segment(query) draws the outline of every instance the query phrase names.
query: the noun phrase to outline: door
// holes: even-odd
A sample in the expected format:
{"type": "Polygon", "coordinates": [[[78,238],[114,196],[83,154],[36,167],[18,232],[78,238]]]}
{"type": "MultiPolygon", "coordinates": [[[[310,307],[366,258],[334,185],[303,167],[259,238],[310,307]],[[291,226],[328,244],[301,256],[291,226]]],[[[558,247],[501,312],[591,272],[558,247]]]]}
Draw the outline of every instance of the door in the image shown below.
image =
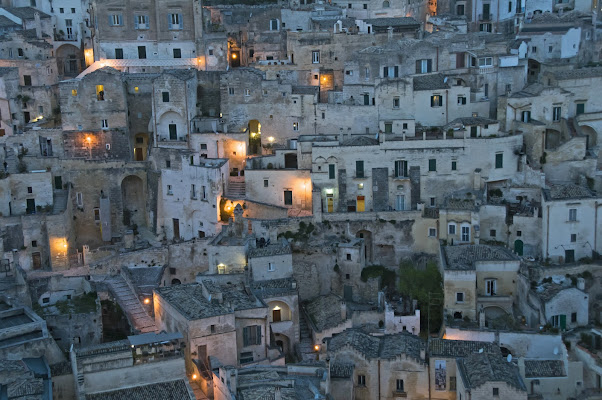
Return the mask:
{"type": "Polygon", "coordinates": [[[515,240],[514,245],[514,252],[520,256],[524,255],[523,254],[523,242],[520,240],[515,240]]]}
{"type": "Polygon", "coordinates": [[[398,211],[403,211],[405,208],[405,196],[403,195],[397,195],[396,198],[396,205],[395,209],[398,211]]]}
{"type": "Polygon", "coordinates": [[[134,151],[134,155],[135,161],[144,161],[143,154],[143,149],[141,148],[135,148],[134,151]]]}
{"type": "Polygon", "coordinates": [[[560,316],[560,329],[562,330],[566,330],[566,315],[562,314],[560,316]]]}
{"type": "Polygon", "coordinates": [[[370,98],[369,94],[365,94],[363,95],[364,105],[369,105],[370,103],[370,98]]]}
{"type": "Polygon", "coordinates": [[[351,301],[353,300],[352,287],[352,286],[345,285],[344,288],[344,300],[347,301],[351,301]]]}
{"type": "Polygon", "coordinates": [[[198,359],[204,364],[206,364],[207,356],[207,346],[205,345],[200,345],[202,346],[198,346],[198,359]]]}
{"type": "Polygon", "coordinates": [[[36,253],[32,253],[32,259],[33,269],[36,270],[42,269],[41,268],[41,254],[38,252],[34,252],[36,253]]]}
{"type": "Polygon", "coordinates": [[[29,214],[34,214],[36,209],[35,202],[35,200],[33,199],[27,199],[26,202],[26,213],[29,214]]]}
{"type": "Polygon", "coordinates": [[[146,47],[144,46],[138,46],[138,58],[141,59],[146,59],[146,47]]]}
{"type": "Polygon", "coordinates": [[[274,309],[273,312],[273,322],[280,322],[281,320],[281,310],[279,309],[274,309]]]}
{"type": "Polygon", "coordinates": [[[178,239],[180,238],[179,223],[179,219],[175,219],[174,217],[173,221],[173,225],[174,239],[178,239]]]}
{"type": "Polygon", "coordinates": [[[364,212],[365,210],[365,196],[357,196],[356,205],[356,211],[359,212],[364,212]]]}
{"type": "Polygon", "coordinates": [[[170,140],[177,140],[177,125],[175,124],[169,124],[169,136],[170,140]]]}
{"type": "Polygon", "coordinates": [[[62,181],[62,177],[60,176],[56,176],[54,177],[55,189],[57,190],[59,190],[63,189],[62,181]]]}
{"type": "Polygon", "coordinates": [[[482,19],[485,20],[489,20],[490,18],[489,13],[490,15],[490,4],[485,3],[484,5],[483,3],[483,14],[482,19]]]}
{"type": "Polygon", "coordinates": [[[327,211],[328,213],[332,213],[333,212],[334,204],[334,200],[332,195],[328,195],[327,198],[327,211]]]}

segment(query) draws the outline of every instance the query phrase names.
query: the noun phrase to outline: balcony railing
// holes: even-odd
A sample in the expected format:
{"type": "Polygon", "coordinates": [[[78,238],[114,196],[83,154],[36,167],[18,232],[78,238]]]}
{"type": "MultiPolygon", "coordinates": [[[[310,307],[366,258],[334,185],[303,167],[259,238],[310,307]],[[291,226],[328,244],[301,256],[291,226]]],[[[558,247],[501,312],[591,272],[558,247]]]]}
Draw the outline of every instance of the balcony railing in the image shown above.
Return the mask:
{"type": "Polygon", "coordinates": [[[484,14],[479,14],[479,21],[491,21],[492,15],[491,17],[491,13],[482,13],[484,14]]]}
{"type": "Polygon", "coordinates": [[[54,38],[55,41],[76,41],[78,40],[78,36],[77,33],[67,34],[55,33],[54,38]]]}

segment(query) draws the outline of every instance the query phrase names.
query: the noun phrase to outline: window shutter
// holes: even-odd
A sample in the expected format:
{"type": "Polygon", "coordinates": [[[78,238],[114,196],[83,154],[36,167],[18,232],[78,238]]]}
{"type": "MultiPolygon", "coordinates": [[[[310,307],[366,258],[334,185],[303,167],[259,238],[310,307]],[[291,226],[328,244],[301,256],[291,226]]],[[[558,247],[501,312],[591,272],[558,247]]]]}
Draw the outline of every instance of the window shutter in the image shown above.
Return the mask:
{"type": "Polygon", "coordinates": [[[118,16],[118,25],[121,26],[123,25],[122,19],[122,15],[120,13],[118,16]]]}
{"type": "Polygon", "coordinates": [[[402,164],[403,172],[403,176],[406,177],[408,176],[408,163],[407,161],[403,161],[402,164]]]}
{"type": "Polygon", "coordinates": [[[416,63],[416,73],[418,74],[422,72],[421,69],[421,60],[417,60],[416,63]]]}
{"type": "Polygon", "coordinates": [[[398,74],[399,68],[400,67],[396,66],[394,68],[394,77],[398,77],[398,74]]]}
{"type": "Polygon", "coordinates": [[[394,165],[395,165],[395,177],[399,177],[400,176],[399,173],[399,162],[396,161],[394,165]]]}
{"type": "Polygon", "coordinates": [[[246,327],[244,328],[243,329],[243,345],[246,346],[248,345],[248,328],[246,327]]]}
{"type": "Polygon", "coordinates": [[[256,334],[257,339],[256,344],[261,344],[262,341],[261,326],[259,325],[256,326],[257,332],[257,336],[256,334]]]}
{"type": "Polygon", "coordinates": [[[167,16],[168,20],[168,28],[171,29],[172,29],[173,25],[172,27],[172,14],[168,14],[167,16]]]}
{"type": "Polygon", "coordinates": [[[139,27],[138,18],[140,17],[136,15],[134,17],[135,29],[138,29],[139,27]]]}
{"type": "Polygon", "coordinates": [[[144,16],[144,21],[147,28],[148,30],[149,26],[149,16],[144,16]]]}
{"type": "Polygon", "coordinates": [[[108,16],[109,20],[109,26],[114,26],[113,21],[113,15],[110,15],[108,16]]]}
{"type": "Polygon", "coordinates": [[[435,103],[434,105],[434,96],[431,96],[431,107],[434,107],[435,103]]]}
{"type": "Polygon", "coordinates": [[[442,106],[442,96],[438,96],[438,105],[441,106],[442,106]]]}
{"type": "Polygon", "coordinates": [[[387,78],[388,76],[388,69],[387,67],[383,67],[383,78],[387,78]]]}
{"type": "Polygon", "coordinates": [[[433,60],[429,59],[427,61],[427,72],[432,72],[432,61],[433,60]]]}
{"type": "Polygon", "coordinates": [[[183,29],[183,19],[182,14],[178,14],[179,29],[183,29]]]}

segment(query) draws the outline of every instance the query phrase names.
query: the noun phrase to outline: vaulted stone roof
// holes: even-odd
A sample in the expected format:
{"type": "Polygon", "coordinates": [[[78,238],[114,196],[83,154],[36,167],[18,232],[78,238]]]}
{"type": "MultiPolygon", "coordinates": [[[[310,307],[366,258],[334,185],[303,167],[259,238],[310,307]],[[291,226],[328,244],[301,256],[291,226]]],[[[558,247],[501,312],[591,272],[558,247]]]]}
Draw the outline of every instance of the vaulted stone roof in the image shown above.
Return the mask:
{"type": "Polygon", "coordinates": [[[562,377],[566,376],[566,374],[564,366],[564,362],[561,360],[525,360],[525,378],[548,377],[562,377]]]}
{"type": "Polygon", "coordinates": [[[476,341],[455,340],[437,339],[432,339],[429,343],[429,353],[431,357],[448,357],[450,358],[465,357],[471,354],[478,353],[482,350],[484,353],[501,355],[501,350],[495,343],[476,341]]]}
{"type": "Polygon", "coordinates": [[[380,336],[374,336],[367,334],[355,329],[348,329],[343,332],[333,337],[328,344],[328,352],[336,352],[348,347],[352,348],[368,359],[373,359],[377,358],[384,359],[392,359],[404,354],[420,362],[424,362],[424,358],[421,352],[426,349],[425,342],[417,336],[411,334],[407,332],[397,334],[380,336]]]}
{"type": "Polygon", "coordinates": [[[484,353],[476,353],[457,360],[458,369],[467,389],[477,388],[488,382],[503,382],[520,391],[526,391],[524,383],[520,375],[518,367],[511,362],[507,362],[501,355],[496,355],[484,353]]]}

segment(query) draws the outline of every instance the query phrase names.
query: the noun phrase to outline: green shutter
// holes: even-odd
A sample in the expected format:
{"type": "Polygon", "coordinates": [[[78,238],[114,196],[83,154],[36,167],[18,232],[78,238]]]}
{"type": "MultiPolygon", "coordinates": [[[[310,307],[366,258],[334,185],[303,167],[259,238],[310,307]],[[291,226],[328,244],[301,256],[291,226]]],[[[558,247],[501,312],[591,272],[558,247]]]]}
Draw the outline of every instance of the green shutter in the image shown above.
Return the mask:
{"type": "Polygon", "coordinates": [[[399,173],[399,163],[397,160],[394,165],[395,167],[395,175],[393,176],[398,177],[400,176],[399,173]]]}
{"type": "Polygon", "coordinates": [[[329,164],[329,179],[335,179],[335,165],[333,164],[329,164]]]}

